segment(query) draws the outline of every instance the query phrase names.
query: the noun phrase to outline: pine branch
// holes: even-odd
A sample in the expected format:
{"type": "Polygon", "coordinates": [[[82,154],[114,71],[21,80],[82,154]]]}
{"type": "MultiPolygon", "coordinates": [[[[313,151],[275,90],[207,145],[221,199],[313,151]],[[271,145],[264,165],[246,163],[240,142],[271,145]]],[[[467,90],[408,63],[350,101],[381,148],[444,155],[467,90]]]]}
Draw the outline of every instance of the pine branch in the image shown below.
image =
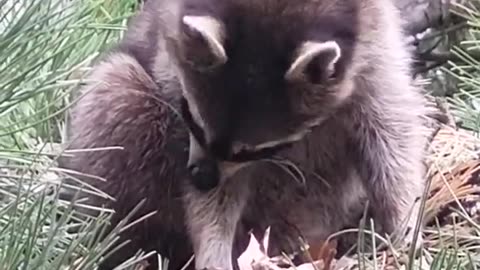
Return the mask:
{"type": "Polygon", "coordinates": [[[405,23],[404,29],[408,34],[413,35],[423,32],[428,28],[441,26],[449,17],[450,0],[396,0],[395,3],[400,10],[405,23]]]}

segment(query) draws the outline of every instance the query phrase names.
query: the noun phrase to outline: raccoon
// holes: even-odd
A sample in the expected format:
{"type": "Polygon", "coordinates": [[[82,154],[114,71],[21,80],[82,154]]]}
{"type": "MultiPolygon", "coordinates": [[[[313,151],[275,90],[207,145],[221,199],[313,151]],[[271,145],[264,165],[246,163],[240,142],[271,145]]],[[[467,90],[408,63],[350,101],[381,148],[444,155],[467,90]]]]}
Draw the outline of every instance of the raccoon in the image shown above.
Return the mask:
{"type": "MultiPolygon", "coordinates": [[[[100,263],[99,270],[111,270],[134,255],[140,249],[146,252],[157,251],[163,259],[168,259],[168,269],[194,269],[189,260],[193,254],[190,238],[187,232],[183,202],[183,189],[189,176],[186,165],[189,157],[189,132],[181,113],[181,85],[171,70],[170,60],[155,39],[160,36],[158,30],[157,5],[156,0],[148,2],[131,20],[124,38],[95,62],[80,90],[74,94],[72,107],[68,112],[66,150],[86,150],[63,156],[59,160],[59,167],[69,170],[64,181],[71,186],[80,185],[78,179],[90,186],[83,186],[84,190],[99,189],[114,199],[87,192],[80,192],[76,189],[64,188],[60,195],[63,200],[81,199],[82,204],[113,209],[115,212],[105,233],[119,224],[142,200],[146,199],[144,205],[129,220],[133,221],[154,212],[153,216],[122,232],[114,247],[116,251],[100,263]]],[[[154,257],[149,257],[146,270],[158,269],[159,261],[154,257]]],[[[77,211],[84,213],[86,217],[100,214],[88,208],[78,207],[77,211]]],[[[244,238],[240,251],[244,248],[248,239],[244,238]]]]}
{"type": "MultiPolygon", "coordinates": [[[[149,0],[130,24],[124,39],[92,70],[92,83],[85,87],[83,96],[73,108],[70,128],[71,148],[89,148],[116,145],[124,147],[122,151],[78,153],[61,166],[105,178],[105,182],[96,185],[116,198],[114,225],[142,198],[148,199],[144,211],[158,210],[155,216],[124,236],[133,239],[131,248],[155,249],[171,260],[170,269],[179,269],[193,251],[195,255],[194,269],[218,268],[225,270],[236,268],[235,259],[244,247],[245,232],[252,231],[258,236],[267,227],[271,227],[270,255],[299,250],[298,236],[310,243],[321,241],[339,230],[356,225],[367,205],[379,232],[391,234],[403,224],[414,228],[418,210],[417,198],[421,196],[425,183],[424,157],[429,132],[425,124],[429,109],[421,88],[416,85],[410,75],[410,55],[405,44],[398,13],[391,0],[149,0]]],[[[109,270],[133,249],[127,249],[103,265],[109,270]]],[[[404,237],[409,243],[412,233],[404,237]]]]}
{"type": "MultiPolygon", "coordinates": [[[[85,205],[102,206],[115,210],[110,223],[109,230],[115,226],[133,210],[143,199],[147,199],[142,208],[132,217],[131,221],[157,210],[156,214],[121,234],[117,246],[128,239],[129,243],[102,262],[100,269],[105,270],[112,269],[132,256],[139,249],[148,252],[155,250],[165,257],[173,258],[170,262],[171,269],[179,269],[188,261],[191,251],[190,241],[185,231],[180,185],[186,174],[185,163],[188,157],[188,135],[179,117],[170,111],[167,102],[175,104],[175,97],[171,95],[172,89],[179,87],[174,84],[165,84],[159,88],[134,57],[119,50],[115,50],[102,58],[94,67],[75,104],[70,111],[70,119],[67,145],[69,149],[77,149],[117,147],[110,150],[82,151],[63,158],[59,162],[62,167],[76,172],[71,175],[112,196],[115,200],[88,193],[76,194],[76,190],[65,189],[62,194],[63,199],[71,199],[76,195],[85,205]],[[103,182],[90,176],[104,177],[103,182]]],[[[91,216],[99,213],[80,208],[78,210],[91,216]]],[[[148,261],[153,269],[158,269],[156,261],[148,261]]],[[[71,184],[78,184],[68,178],[64,181],[71,184]]]]}
{"type": "Polygon", "coordinates": [[[404,225],[409,228],[406,242],[410,243],[418,212],[418,200],[424,188],[426,176],[424,158],[429,133],[425,120],[429,110],[423,91],[411,78],[411,57],[406,45],[399,15],[392,1],[366,0],[248,0],[202,1],[184,0],[173,3],[165,1],[162,18],[170,24],[163,32],[166,37],[165,46],[174,60],[184,99],[184,114],[191,132],[188,166],[194,186],[184,196],[187,223],[196,257],[196,269],[232,269],[231,253],[237,224],[243,222],[256,229],[272,226],[271,255],[295,249],[294,236],[296,231],[309,242],[318,242],[340,229],[354,225],[367,205],[379,231],[390,235],[404,225]],[[287,161],[302,173],[301,181],[294,181],[291,173],[282,166],[287,161]]]}

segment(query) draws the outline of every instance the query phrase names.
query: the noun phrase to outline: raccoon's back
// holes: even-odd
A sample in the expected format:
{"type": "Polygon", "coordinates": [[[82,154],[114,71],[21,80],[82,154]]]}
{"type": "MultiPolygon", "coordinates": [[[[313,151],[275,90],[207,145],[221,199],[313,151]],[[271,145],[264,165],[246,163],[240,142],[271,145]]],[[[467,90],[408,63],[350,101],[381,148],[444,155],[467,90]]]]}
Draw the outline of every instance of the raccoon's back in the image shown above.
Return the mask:
{"type": "Polygon", "coordinates": [[[142,199],[146,199],[146,203],[136,215],[134,219],[153,211],[158,211],[154,216],[126,231],[123,237],[133,240],[128,246],[106,263],[106,269],[128,258],[140,247],[149,251],[155,249],[170,260],[171,269],[179,269],[190,258],[191,249],[184,225],[183,210],[181,199],[181,187],[186,175],[185,166],[188,154],[188,133],[176,111],[179,98],[172,93],[179,93],[168,88],[178,87],[175,81],[158,86],[133,56],[116,50],[108,55],[94,67],[87,86],[82,89],[79,99],[71,110],[71,121],[69,128],[69,149],[91,149],[92,151],[75,152],[73,156],[61,160],[61,166],[85,174],[103,178],[103,181],[84,175],[81,179],[114,197],[115,201],[101,199],[92,195],[87,203],[104,204],[116,211],[112,221],[114,225],[129,213],[142,199]]]}

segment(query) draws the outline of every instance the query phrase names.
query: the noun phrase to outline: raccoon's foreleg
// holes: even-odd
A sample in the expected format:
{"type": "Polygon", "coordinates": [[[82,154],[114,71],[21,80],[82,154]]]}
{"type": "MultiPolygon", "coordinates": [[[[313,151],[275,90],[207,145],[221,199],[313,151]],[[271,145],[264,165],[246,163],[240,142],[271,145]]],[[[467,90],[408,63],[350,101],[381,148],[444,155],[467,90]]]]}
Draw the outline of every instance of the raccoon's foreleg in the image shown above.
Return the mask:
{"type": "Polygon", "coordinates": [[[192,135],[190,138],[190,147],[189,168],[195,164],[202,173],[201,177],[192,173],[190,184],[186,186],[184,198],[186,213],[187,224],[194,248],[195,260],[195,269],[199,270],[210,269],[232,270],[233,266],[232,257],[237,226],[248,198],[248,183],[247,179],[238,179],[236,175],[234,178],[227,179],[226,173],[220,169],[215,173],[206,173],[215,170],[204,170],[203,166],[218,168],[217,160],[207,158],[192,135]],[[201,184],[209,182],[219,183],[215,186],[201,184]],[[212,181],[206,178],[214,178],[214,176],[220,178],[212,181]],[[210,162],[215,164],[206,164],[210,162]]]}
{"type": "Polygon", "coordinates": [[[187,221],[189,231],[193,244],[195,256],[195,269],[199,270],[206,269],[213,270],[211,269],[232,270],[233,268],[232,255],[236,228],[246,202],[246,188],[241,185],[223,185],[208,192],[200,191],[193,186],[189,186],[185,196],[185,201],[187,221]]]}
{"type": "MultiPolygon", "coordinates": [[[[404,239],[404,243],[411,244],[413,233],[417,220],[420,200],[425,184],[425,178],[424,151],[426,143],[426,138],[422,132],[424,131],[419,117],[406,117],[402,119],[394,120],[393,113],[384,120],[371,111],[371,115],[356,115],[364,120],[357,123],[355,147],[359,150],[358,160],[359,168],[369,196],[369,204],[374,217],[375,223],[384,233],[391,234],[395,231],[400,231],[406,227],[408,233],[406,237],[399,235],[397,236],[404,239]]],[[[396,112],[398,114],[404,116],[406,112],[396,112]]],[[[417,246],[421,240],[420,236],[417,246]]]]}

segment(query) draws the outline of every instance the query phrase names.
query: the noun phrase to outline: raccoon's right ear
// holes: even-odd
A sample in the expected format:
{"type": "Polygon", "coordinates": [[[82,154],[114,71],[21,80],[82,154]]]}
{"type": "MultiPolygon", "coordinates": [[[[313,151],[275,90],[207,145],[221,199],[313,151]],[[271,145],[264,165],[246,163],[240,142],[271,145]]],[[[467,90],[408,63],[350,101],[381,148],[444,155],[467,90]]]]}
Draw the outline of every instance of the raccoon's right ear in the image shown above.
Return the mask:
{"type": "Polygon", "coordinates": [[[224,64],[227,60],[227,56],[223,45],[225,37],[225,31],[224,24],[215,18],[208,16],[191,16],[187,15],[182,18],[183,48],[184,48],[183,53],[184,60],[190,64],[195,68],[201,70],[206,70],[224,64]]]}
{"type": "Polygon", "coordinates": [[[291,81],[301,79],[306,80],[312,83],[319,84],[326,83],[336,78],[337,69],[336,65],[341,56],[341,49],[337,42],[333,41],[320,42],[314,41],[309,41],[302,44],[294,58],[291,65],[285,75],[286,79],[291,81]]]}

